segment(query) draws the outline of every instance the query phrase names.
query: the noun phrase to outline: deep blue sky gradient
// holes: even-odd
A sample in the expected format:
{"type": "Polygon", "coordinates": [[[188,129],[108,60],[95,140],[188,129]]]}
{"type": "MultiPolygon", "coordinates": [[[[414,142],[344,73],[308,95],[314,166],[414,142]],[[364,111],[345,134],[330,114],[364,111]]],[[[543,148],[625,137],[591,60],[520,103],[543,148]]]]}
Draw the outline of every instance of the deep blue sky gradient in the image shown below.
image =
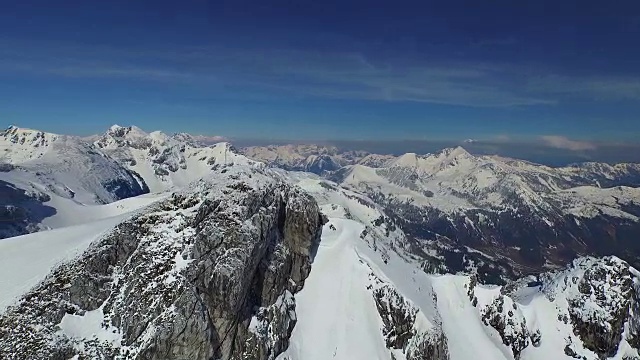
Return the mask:
{"type": "Polygon", "coordinates": [[[88,134],[104,131],[110,124],[134,124],[148,130],[181,131],[241,138],[370,140],[375,139],[508,139],[553,135],[585,141],[638,142],[640,122],[640,3],[633,1],[539,1],[528,4],[510,1],[313,1],[31,1],[3,2],[0,14],[0,117],[5,123],[63,133],[88,134]]]}

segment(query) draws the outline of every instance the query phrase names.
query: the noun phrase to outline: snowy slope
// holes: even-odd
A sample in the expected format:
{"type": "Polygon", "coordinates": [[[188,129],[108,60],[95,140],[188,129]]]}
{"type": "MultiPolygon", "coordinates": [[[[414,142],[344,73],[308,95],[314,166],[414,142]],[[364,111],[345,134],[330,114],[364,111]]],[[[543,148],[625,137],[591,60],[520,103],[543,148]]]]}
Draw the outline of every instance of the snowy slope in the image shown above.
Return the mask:
{"type": "Polygon", "coordinates": [[[182,133],[170,136],[158,131],[147,133],[134,126],[125,127],[114,125],[104,134],[94,139],[94,145],[143,178],[152,192],[162,191],[174,187],[182,187],[209,174],[213,167],[228,164],[249,164],[254,162],[241,155],[228,143],[224,142],[209,146],[203,146],[198,139],[187,134],[182,133]]]}
{"type": "Polygon", "coordinates": [[[21,295],[43,280],[53,268],[61,263],[72,259],[83,252],[90,244],[126,218],[147,205],[167,196],[165,195],[149,195],[141,197],[126,199],[105,205],[86,206],[81,209],[73,208],[74,212],[68,216],[62,216],[67,221],[74,220],[75,224],[71,226],[67,223],[57,225],[55,230],[46,231],[9,238],[0,240],[0,306],[0,313],[21,295]]]}
{"type": "MultiPolygon", "coordinates": [[[[412,254],[412,250],[397,245],[404,234],[386,237],[383,231],[377,231],[374,219],[385,211],[361,194],[354,200],[351,192],[319,178],[289,175],[317,199],[331,220],[324,228],[322,242],[305,288],[296,296],[300,328],[294,330],[291,348],[280,358],[287,359],[324,358],[390,358],[390,352],[397,359],[410,358],[411,342],[405,342],[400,350],[385,341],[385,314],[371,302],[371,277],[392,288],[423,315],[432,339],[444,334],[450,359],[537,359],[571,359],[570,353],[589,359],[598,359],[602,354],[584,334],[597,324],[618,319],[627,328],[637,321],[633,311],[638,294],[630,279],[637,282],[635,271],[618,258],[578,260],[566,270],[534,278],[525,278],[506,287],[478,284],[474,277],[459,275],[428,275],[421,257],[412,254]],[[387,347],[386,352],[360,356],[350,352],[354,346],[334,334],[353,333],[359,347],[378,352],[387,347]],[[358,333],[377,321],[379,332],[358,333]],[[608,293],[612,294],[594,304],[591,299],[608,293]],[[333,346],[313,347],[323,341],[332,342],[333,346]],[[581,322],[571,320],[571,314],[580,314],[581,322]],[[321,301],[326,311],[313,311],[321,301]],[[342,275],[334,273],[334,267],[341,269],[342,275]],[[370,239],[372,232],[376,242],[370,239]]],[[[616,351],[605,358],[620,359],[638,354],[633,347],[635,336],[627,330],[610,328],[613,340],[607,346],[616,351]]],[[[590,196],[589,189],[577,190],[584,197],[590,196]]],[[[621,189],[610,189],[611,196],[616,197],[621,189]]]]}
{"type": "Polygon", "coordinates": [[[381,359],[388,358],[388,353],[383,336],[378,330],[383,324],[377,313],[374,299],[366,287],[369,281],[369,270],[365,264],[361,263],[354,247],[354,239],[358,239],[363,226],[351,220],[332,219],[323,232],[323,237],[309,276],[302,291],[296,297],[298,320],[292,334],[290,346],[282,356],[284,358],[313,360],[334,359],[338,360],[381,359]]]}
{"type": "Polygon", "coordinates": [[[81,223],[84,213],[79,209],[112,202],[149,192],[143,180],[101,152],[91,144],[77,137],[52,134],[34,130],[12,127],[0,132],[0,196],[0,238],[14,236],[53,227],[68,225],[72,223],[81,223]],[[68,213],[67,209],[77,209],[73,216],[65,217],[64,213],[68,213]]]}
{"type": "Polygon", "coordinates": [[[120,199],[145,193],[145,188],[138,178],[110,158],[99,152],[96,148],[77,137],[52,134],[34,130],[12,127],[0,133],[0,163],[4,163],[4,170],[0,172],[0,180],[16,183],[19,178],[24,183],[32,183],[60,196],[73,198],[82,203],[107,203],[120,199]]]}
{"type": "MultiPolygon", "coordinates": [[[[443,256],[411,238],[412,229],[397,221],[386,202],[356,191],[364,182],[383,185],[410,196],[418,191],[403,185],[402,169],[392,183],[386,174],[360,165],[361,173],[352,173],[349,189],[314,174],[267,169],[258,165],[217,165],[211,173],[130,218],[131,212],[154,201],[156,194],[129,199],[67,215],[92,223],[0,241],[0,272],[17,274],[0,280],[0,308],[18,304],[5,318],[0,313],[0,348],[15,354],[28,353],[34,358],[86,356],[92,358],[140,359],[149,358],[311,360],[315,359],[476,360],[622,359],[637,358],[640,341],[640,280],[638,272],[617,257],[580,258],[564,268],[496,285],[473,275],[434,272],[443,256]],[[317,206],[329,220],[322,226],[317,206]],[[234,333],[233,346],[223,334],[234,333]],[[317,250],[313,245],[323,227],[317,250]],[[15,300],[27,291],[27,295],[17,304],[15,300]]],[[[553,206],[585,212],[588,205],[625,211],[634,204],[632,188],[601,189],[587,186],[548,191],[562,201],[553,206]],[[582,202],[584,207],[568,208],[582,202]]],[[[462,152],[452,153],[425,162],[417,156],[402,157],[387,169],[420,167],[439,172],[461,173],[454,167],[475,162],[462,152]]],[[[470,258],[480,251],[470,248],[459,256],[478,267],[470,258]]],[[[440,245],[449,240],[436,237],[440,245]]]]}
{"type": "Polygon", "coordinates": [[[2,276],[0,280],[0,312],[26,292],[45,278],[55,265],[72,259],[86,249],[89,244],[110,228],[120,222],[121,218],[115,217],[92,223],[66,228],[31,234],[0,240],[0,272],[2,276]]]}
{"type": "MultiPolygon", "coordinates": [[[[586,258],[577,260],[565,270],[522,279],[506,286],[480,285],[474,277],[459,275],[438,275],[425,273],[417,260],[381,237],[375,246],[361,237],[366,225],[352,219],[351,212],[358,212],[355,208],[326,203],[322,208],[331,217],[323,229],[323,236],[309,276],[302,291],[295,296],[298,321],[292,335],[290,346],[278,359],[428,359],[477,360],[516,359],[540,360],[557,359],[624,359],[637,357],[638,316],[637,310],[639,295],[637,272],[626,263],[616,258],[586,258]]],[[[312,180],[301,181],[322,203],[330,190],[313,190],[312,180]]],[[[340,204],[350,204],[344,200],[340,204]]]]}

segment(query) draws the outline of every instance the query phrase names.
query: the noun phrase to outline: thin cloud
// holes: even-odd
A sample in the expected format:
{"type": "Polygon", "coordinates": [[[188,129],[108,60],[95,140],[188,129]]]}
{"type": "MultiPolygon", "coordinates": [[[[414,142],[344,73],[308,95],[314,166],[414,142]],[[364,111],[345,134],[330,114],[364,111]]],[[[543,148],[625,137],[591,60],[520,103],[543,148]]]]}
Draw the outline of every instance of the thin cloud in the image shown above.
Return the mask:
{"type": "Polygon", "coordinates": [[[640,78],[636,77],[603,76],[591,77],[572,77],[556,75],[549,75],[532,79],[529,84],[529,88],[534,92],[600,100],[640,100],[640,78]]]}
{"type": "Polygon", "coordinates": [[[73,64],[59,63],[40,64],[34,63],[25,63],[11,62],[6,60],[0,62],[0,66],[6,71],[25,72],[36,75],[58,76],[68,78],[80,78],[137,79],[166,82],[202,80],[203,78],[194,73],[177,71],[165,68],[143,67],[137,67],[125,65],[87,62],[74,62],[73,64]]]}
{"type": "Polygon", "coordinates": [[[572,140],[566,137],[557,135],[546,135],[541,137],[541,139],[546,145],[554,148],[563,149],[574,151],[582,151],[593,150],[597,149],[596,144],[590,142],[582,141],[572,140]]]}
{"type": "Polygon", "coordinates": [[[96,79],[107,78],[170,82],[187,82],[199,87],[215,85],[214,91],[224,86],[242,91],[274,91],[282,96],[317,97],[395,102],[418,102],[481,107],[504,107],[552,104],[554,100],[531,95],[521,91],[498,66],[490,68],[469,64],[444,64],[426,63],[407,66],[395,63],[377,63],[358,52],[319,52],[284,49],[238,49],[202,47],[155,49],[133,49],[129,52],[122,49],[66,45],[57,48],[47,43],[44,48],[15,43],[10,51],[4,51],[1,67],[5,72],[20,72],[38,75],[96,79]]]}
{"type": "MultiPolygon", "coordinates": [[[[562,76],[507,64],[494,64],[467,62],[416,62],[409,64],[370,58],[359,52],[324,52],[283,49],[258,48],[248,49],[210,47],[116,48],[87,45],[16,42],[0,38],[0,72],[75,78],[133,80],[181,83],[196,87],[201,91],[220,92],[223,88],[226,95],[236,90],[238,98],[247,93],[258,93],[282,97],[308,97],[398,102],[414,102],[481,107],[518,107],[557,104],[568,96],[604,99],[640,99],[640,79],[602,76],[581,78],[562,76]]],[[[482,45],[509,45],[515,38],[487,40],[482,45]]]]}

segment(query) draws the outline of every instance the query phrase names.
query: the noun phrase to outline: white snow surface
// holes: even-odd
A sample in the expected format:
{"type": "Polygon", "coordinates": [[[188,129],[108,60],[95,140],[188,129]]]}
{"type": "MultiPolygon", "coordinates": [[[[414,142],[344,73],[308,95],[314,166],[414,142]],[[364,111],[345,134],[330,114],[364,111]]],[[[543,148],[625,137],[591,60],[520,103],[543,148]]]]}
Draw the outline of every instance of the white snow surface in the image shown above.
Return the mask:
{"type": "Polygon", "coordinates": [[[293,332],[289,349],[278,358],[314,360],[335,359],[339,360],[376,359],[388,358],[388,352],[381,334],[377,331],[381,326],[381,321],[377,313],[373,297],[367,288],[369,269],[366,264],[362,263],[355,249],[355,242],[364,226],[353,221],[344,219],[333,219],[325,228],[319,249],[312,267],[311,273],[305,282],[305,286],[296,296],[298,320],[293,332]],[[330,230],[332,224],[337,230],[330,230]]]}
{"type": "MultiPolygon", "coordinates": [[[[569,302],[579,298],[576,281],[599,262],[592,259],[582,260],[569,269],[550,275],[544,288],[522,286],[509,296],[501,295],[501,287],[476,285],[471,294],[478,300],[475,306],[469,295],[471,280],[468,276],[427,274],[422,270],[420,261],[403,249],[404,235],[400,229],[389,230],[386,223],[374,224],[385,217],[383,210],[367,197],[307,173],[292,173],[275,170],[275,174],[295,183],[315,197],[329,221],[324,227],[320,244],[303,289],[295,295],[297,321],[287,350],[277,358],[282,360],[347,359],[406,359],[407,349],[388,349],[382,332],[383,324],[372,291],[384,285],[397,292],[416,313],[414,332],[428,336],[442,332],[446,337],[451,360],[489,360],[514,359],[511,348],[504,344],[497,330],[483,322],[482,314],[501,298],[516,324],[524,324],[528,333],[541,332],[541,346],[528,345],[521,354],[521,360],[573,359],[563,353],[567,345],[586,359],[597,360],[597,355],[584,347],[570,324],[558,320],[569,312],[569,302]]],[[[137,128],[115,126],[95,143],[145,179],[150,188],[158,193],[119,201],[106,205],[88,205],[83,198],[91,192],[72,198],[64,196],[65,188],[54,190],[32,173],[18,176],[16,172],[0,173],[0,178],[35,191],[46,191],[53,196],[49,202],[58,212],[42,222],[47,226],[59,229],[0,240],[0,313],[47,276],[55,265],[72,259],[133,212],[165,196],[161,191],[176,187],[199,188],[193,182],[206,176],[214,165],[238,164],[260,166],[234,151],[225,143],[205,148],[156,132],[148,134],[137,128]],[[165,165],[177,168],[164,175],[157,174],[158,154],[167,154],[165,165]]],[[[357,190],[366,187],[452,211],[474,206],[464,199],[451,196],[451,189],[472,194],[506,184],[521,189],[520,196],[537,205],[543,200],[537,190],[524,183],[523,176],[536,175],[547,191],[562,200],[563,210],[585,217],[605,208],[622,217],[614,209],[620,204],[640,204],[638,189],[620,187],[611,189],[583,186],[565,190],[557,182],[563,176],[572,176],[574,169],[563,170],[560,178],[553,169],[516,160],[493,157],[474,157],[460,147],[425,157],[409,153],[393,160],[377,158],[399,180],[393,182],[378,169],[362,165],[354,165],[342,184],[357,190]],[[416,173],[420,176],[418,189],[401,185],[408,175],[416,173]],[[421,190],[433,190],[434,196],[426,196],[421,190]]],[[[25,132],[12,130],[32,142],[28,148],[19,140],[11,151],[0,152],[0,159],[24,166],[43,163],[63,136],[25,132]]],[[[120,335],[100,327],[104,315],[101,308],[80,316],[66,315],[59,326],[66,336],[118,343],[120,335]]],[[[588,297],[583,299],[585,319],[608,320],[607,305],[588,297]]],[[[189,263],[176,252],[172,271],[167,279],[168,284],[189,263]]],[[[623,337],[616,359],[639,355],[623,337]]],[[[606,291],[608,303],[615,304],[619,288],[606,291]]],[[[490,195],[482,201],[498,205],[503,199],[490,195]]],[[[170,233],[177,227],[168,222],[167,227],[155,230],[170,233]]],[[[72,184],[74,179],[65,179],[59,183],[72,184]]],[[[517,327],[506,331],[516,335],[517,327]]],[[[285,296],[282,301],[290,302],[290,294],[285,296]]]]}
{"type": "Polygon", "coordinates": [[[99,342],[106,342],[115,345],[119,344],[122,340],[122,336],[116,327],[111,326],[105,327],[104,322],[104,317],[103,306],[95,310],[86,312],[82,315],[65,314],[59,325],[61,332],[70,338],[75,339],[93,339],[99,342]]]}

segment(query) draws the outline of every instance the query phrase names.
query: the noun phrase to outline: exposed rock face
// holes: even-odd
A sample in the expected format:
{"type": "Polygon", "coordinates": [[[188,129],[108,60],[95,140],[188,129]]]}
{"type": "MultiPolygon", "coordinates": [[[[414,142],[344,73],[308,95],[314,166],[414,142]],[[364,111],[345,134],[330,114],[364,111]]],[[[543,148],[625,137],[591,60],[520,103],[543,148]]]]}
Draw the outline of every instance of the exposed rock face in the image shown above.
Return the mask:
{"type": "MultiPolygon", "coordinates": [[[[441,328],[441,323],[431,324],[430,328],[426,328],[427,321],[423,314],[412,303],[406,299],[392,286],[381,281],[373,275],[369,275],[373,282],[371,286],[377,310],[384,325],[381,330],[388,348],[402,351],[407,360],[419,360],[423,359],[438,360],[449,360],[447,340],[441,328]]],[[[434,294],[434,301],[437,301],[434,294]]]]}
{"type": "Polygon", "coordinates": [[[525,319],[519,312],[518,306],[509,299],[508,303],[511,306],[507,309],[505,305],[506,296],[499,296],[488,306],[483,309],[482,314],[482,320],[485,325],[493,327],[499,334],[504,344],[510,348],[515,359],[519,359],[521,353],[530,343],[530,336],[525,319]]]}
{"type": "Polygon", "coordinates": [[[638,280],[638,272],[627,263],[615,257],[606,257],[601,259],[589,258],[576,259],[568,269],[555,273],[541,275],[542,290],[550,300],[554,302],[558,308],[558,321],[570,326],[576,338],[568,341],[565,351],[568,355],[580,358],[580,347],[587,349],[600,358],[608,358],[618,354],[623,345],[638,350],[638,280]],[[578,347],[573,346],[577,342],[582,344],[578,347]]]}
{"type": "Polygon", "coordinates": [[[446,273],[464,272],[477,275],[482,283],[502,284],[509,279],[515,279],[527,274],[547,271],[550,266],[563,267],[579,254],[599,256],[614,254],[628,261],[635,266],[640,266],[640,249],[637,245],[636,239],[640,233],[640,192],[635,188],[593,189],[582,188],[574,193],[570,191],[555,192],[549,195],[541,194],[543,206],[534,208],[514,197],[508,197],[510,204],[499,210],[488,208],[481,204],[453,210],[440,208],[449,205],[449,200],[433,200],[433,204],[428,204],[430,197],[426,196],[422,202],[412,199],[407,200],[400,195],[382,193],[375,185],[368,187],[364,184],[359,184],[360,190],[367,194],[382,208],[396,226],[403,230],[416,249],[426,253],[439,253],[439,259],[431,259],[434,267],[446,273]]]}
{"type": "Polygon", "coordinates": [[[410,339],[414,336],[413,327],[417,310],[406,303],[404,299],[390,286],[383,286],[373,291],[376,306],[384,324],[383,333],[386,339],[387,347],[391,348],[400,349],[404,348],[408,343],[410,339]]]}
{"type": "Polygon", "coordinates": [[[42,227],[39,223],[45,217],[55,214],[55,209],[42,203],[49,201],[50,197],[46,194],[35,190],[28,191],[17,187],[0,179],[0,239],[38,231],[42,227]]]}
{"type": "Polygon", "coordinates": [[[586,257],[575,260],[567,269],[523,278],[504,287],[478,284],[473,276],[466,286],[468,298],[477,309],[484,325],[499,335],[502,342],[511,352],[514,359],[532,356],[538,347],[556,347],[556,351],[578,359],[602,359],[614,357],[631,358],[638,353],[638,272],[617,257],[593,258],[586,257]],[[540,314],[556,324],[550,333],[549,328],[541,325],[540,314]],[[542,311],[532,316],[531,309],[539,306],[542,311]]]}
{"type": "Polygon", "coordinates": [[[288,346],[288,339],[296,320],[293,294],[300,290],[310,270],[310,262],[319,240],[323,219],[314,200],[299,190],[275,180],[264,171],[253,168],[220,168],[211,178],[200,182],[122,223],[75,261],[58,267],[46,280],[0,317],[0,352],[12,359],[68,359],[74,356],[95,359],[273,359],[288,346]]]}
{"type": "Polygon", "coordinates": [[[606,258],[593,266],[585,269],[581,279],[577,280],[575,276],[569,280],[576,286],[578,291],[568,298],[570,319],[575,329],[587,348],[602,356],[610,357],[616,355],[624,330],[624,325],[629,317],[629,311],[634,290],[632,278],[628,264],[615,258],[606,258]]]}
{"type": "Polygon", "coordinates": [[[635,348],[640,349],[640,274],[632,269],[631,270],[633,277],[633,288],[631,302],[630,306],[629,321],[629,329],[627,339],[631,346],[635,348]]]}

